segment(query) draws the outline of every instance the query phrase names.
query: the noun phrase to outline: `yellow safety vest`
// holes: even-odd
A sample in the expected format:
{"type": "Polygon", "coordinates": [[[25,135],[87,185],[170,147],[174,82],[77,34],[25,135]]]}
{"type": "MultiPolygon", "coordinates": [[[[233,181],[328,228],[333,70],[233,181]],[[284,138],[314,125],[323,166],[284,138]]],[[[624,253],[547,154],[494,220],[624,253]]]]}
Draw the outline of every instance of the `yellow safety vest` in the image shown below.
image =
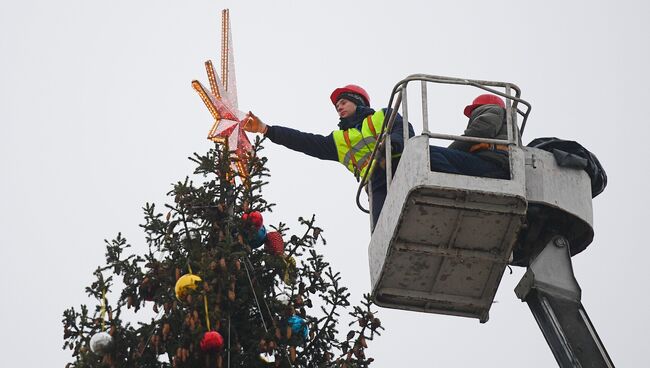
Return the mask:
{"type": "Polygon", "coordinates": [[[380,110],[365,118],[360,129],[352,128],[345,130],[338,130],[333,132],[333,136],[337,149],[339,162],[341,163],[358,178],[364,176],[366,172],[370,167],[369,162],[370,158],[375,146],[385,118],[384,112],[380,110]]]}

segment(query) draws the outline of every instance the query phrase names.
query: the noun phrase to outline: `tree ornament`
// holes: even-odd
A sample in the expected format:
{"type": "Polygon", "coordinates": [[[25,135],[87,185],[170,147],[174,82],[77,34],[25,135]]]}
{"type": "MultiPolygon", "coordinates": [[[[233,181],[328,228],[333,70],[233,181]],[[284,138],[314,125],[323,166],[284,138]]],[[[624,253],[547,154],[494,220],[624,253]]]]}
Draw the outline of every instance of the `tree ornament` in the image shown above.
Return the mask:
{"type": "Polygon", "coordinates": [[[103,356],[109,353],[113,346],[113,339],[111,335],[107,332],[99,332],[92,336],[89,343],[91,351],[99,356],[103,356]]]}
{"type": "Polygon", "coordinates": [[[263,224],[263,218],[262,214],[258,211],[254,211],[249,213],[244,213],[241,218],[244,222],[248,222],[252,224],[255,228],[255,229],[259,229],[263,224]]]}
{"type": "Polygon", "coordinates": [[[250,242],[250,246],[253,248],[257,248],[261,246],[261,245],[265,243],[267,237],[267,233],[265,227],[262,225],[257,231],[254,235],[252,240],[250,242]]]}
{"type": "Polygon", "coordinates": [[[281,233],[276,231],[266,233],[265,249],[268,253],[275,255],[282,255],[284,252],[284,244],[281,233]]]}
{"type": "Polygon", "coordinates": [[[175,294],[178,300],[182,301],[189,292],[197,289],[197,283],[203,281],[199,276],[192,274],[185,274],[177,280],[175,287],[175,294]]]}
{"type": "Polygon", "coordinates": [[[224,340],[222,336],[218,332],[214,331],[209,331],[204,334],[202,339],[200,343],[200,347],[203,352],[208,352],[217,351],[221,349],[224,344],[224,340]]]}
{"type": "Polygon", "coordinates": [[[290,296],[285,293],[280,293],[282,294],[277,295],[276,300],[281,304],[284,306],[288,306],[290,302],[290,296]]]}
{"type": "Polygon", "coordinates": [[[249,220],[258,230],[263,224],[263,219],[262,214],[258,211],[254,211],[249,214],[249,220]]]}
{"type": "Polygon", "coordinates": [[[291,329],[294,334],[301,336],[304,340],[308,340],[309,330],[306,321],[301,317],[297,315],[294,315],[289,318],[287,322],[291,329]]]}
{"type": "Polygon", "coordinates": [[[252,151],[252,145],[243,128],[247,115],[238,110],[238,103],[232,43],[232,38],[230,32],[229,12],[224,9],[222,21],[222,33],[221,78],[216,72],[210,59],[204,63],[209,80],[210,90],[196,80],[192,81],[192,86],[197,92],[215,121],[208,135],[208,139],[220,144],[227,144],[233,158],[232,163],[233,168],[238,171],[243,179],[247,179],[249,175],[245,164],[248,160],[248,156],[252,151]]]}

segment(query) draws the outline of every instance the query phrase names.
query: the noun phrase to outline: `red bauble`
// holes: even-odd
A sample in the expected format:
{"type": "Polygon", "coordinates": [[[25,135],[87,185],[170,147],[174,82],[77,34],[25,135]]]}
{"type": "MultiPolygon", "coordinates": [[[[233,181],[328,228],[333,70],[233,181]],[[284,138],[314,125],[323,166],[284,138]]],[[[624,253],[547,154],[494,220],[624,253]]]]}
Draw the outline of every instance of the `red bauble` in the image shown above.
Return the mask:
{"type": "Polygon", "coordinates": [[[258,211],[254,211],[249,214],[249,220],[254,225],[256,229],[259,229],[263,224],[263,219],[262,214],[258,211]]]}
{"type": "Polygon", "coordinates": [[[265,250],[270,253],[274,255],[283,255],[284,251],[284,244],[281,233],[276,231],[268,232],[265,243],[265,250]]]}
{"type": "Polygon", "coordinates": [[[220,350],[224,344],[224,340],[222,336],[218,332],[214,331],[210,331],[205,333],[200,343],[200,347],[203,352],[207,352],[220,350]]]}
{"type": "Polygon", "coordinates": [[[263,224],[263,219],[262,214],[258,211],[253,211],[253,212],[246,214],[246,213],[241,216],[243,217],[241,217],[243,221],[252,223],[254,225],[255,229],[259,229],[263,224]]]}

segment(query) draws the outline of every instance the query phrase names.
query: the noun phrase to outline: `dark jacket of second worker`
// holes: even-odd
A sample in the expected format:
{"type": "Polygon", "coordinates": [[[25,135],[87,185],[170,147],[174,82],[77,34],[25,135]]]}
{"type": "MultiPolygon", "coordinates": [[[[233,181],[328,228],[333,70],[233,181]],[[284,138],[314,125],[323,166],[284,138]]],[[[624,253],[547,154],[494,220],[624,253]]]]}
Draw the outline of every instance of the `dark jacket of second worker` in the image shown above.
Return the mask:
{"type": "MultiPolygon", "coordinates": [[[[467,136],[507,140],[506,110],[496,105],[483,105],[474,109],[471,115],[463,135],[467,136]]],[[[496,152],[492,150],[482,150],[474,153],[474,154],[485,160],[493,162],[497,164],[505,170],[509,170],[509,164],[508,155],[504,153],[496,152]]],[[[448,148],[468,152],[475,143],[469,142],[454,141],[448,148]]]]}

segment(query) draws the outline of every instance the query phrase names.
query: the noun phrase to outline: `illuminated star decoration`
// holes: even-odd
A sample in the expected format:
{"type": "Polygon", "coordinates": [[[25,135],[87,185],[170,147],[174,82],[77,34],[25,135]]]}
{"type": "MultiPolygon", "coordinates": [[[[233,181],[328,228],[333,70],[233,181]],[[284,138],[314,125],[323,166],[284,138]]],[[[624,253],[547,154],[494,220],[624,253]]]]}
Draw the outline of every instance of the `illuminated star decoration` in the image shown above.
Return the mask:
{"type": "Polygon", "coordinates": [[[206,69],[211,90],[206,89],[198,80],[192,80],[192,86],[197,92],[215,120],[207,138],[213,142],[223,144],[227,143],[232,155],[237,158],[233,163],[233,167],[243,179],[249,178],[246,168],[247,155],[252,151],[252,146],[243,128],[243,119],[247,115],[238,110],[238,106],[232,42],[230,31],[229,11],[226,9],[222,11],[221,63],[221,79],[215,72],[212,62],[209,60],[205,62],[206,69]]]}

